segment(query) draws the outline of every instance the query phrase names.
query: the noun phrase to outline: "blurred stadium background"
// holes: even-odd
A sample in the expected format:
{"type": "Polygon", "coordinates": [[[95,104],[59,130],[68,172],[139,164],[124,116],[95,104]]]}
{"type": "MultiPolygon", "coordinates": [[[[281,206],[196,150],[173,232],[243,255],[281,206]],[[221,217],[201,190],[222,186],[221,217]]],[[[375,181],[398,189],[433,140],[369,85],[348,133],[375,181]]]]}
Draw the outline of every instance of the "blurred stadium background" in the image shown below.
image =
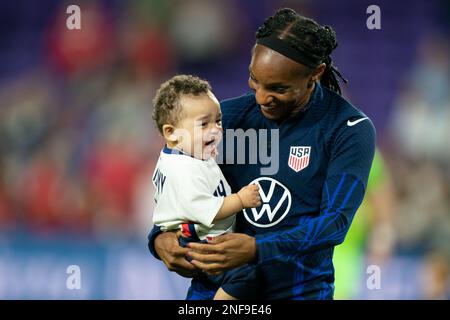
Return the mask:
{"type": "Polygon", "coordinates": [[[0,1],[0,299],[183,299],[190,281],[168,271],[147,252],[146,236],[151,227],[152,199],[151,173],[162,144],[151,120],[151,100],[158,85],[174,73],[192,73],[208,79],[220,100],[247,92],[247,69],[256,28],[278,8],[287,6],[334,28],[338,36],[339,46],[333,56],[335,64],[350,81],[343,94],[373,119],[378,133],[378,151],[371,174],[367,195],[344,244],[336,248],[336,299],[449,299],[450,238],[450,2],[446,1],[330,0],[310,1],[240,0],[58,1],[0,1]],[[66,8],[71,4],[80,5],[82,30],[66,29],[66,8]],[[371,3],[381,7],[381,30],[368,30],[366,9],[371,3]],[[82,290],[67,290],[68,265],[78,265],[81,269],[82,290]],[[370,290],[366,285],[369,265],[378,265],[381,271],[381,289],[370,290]]]}

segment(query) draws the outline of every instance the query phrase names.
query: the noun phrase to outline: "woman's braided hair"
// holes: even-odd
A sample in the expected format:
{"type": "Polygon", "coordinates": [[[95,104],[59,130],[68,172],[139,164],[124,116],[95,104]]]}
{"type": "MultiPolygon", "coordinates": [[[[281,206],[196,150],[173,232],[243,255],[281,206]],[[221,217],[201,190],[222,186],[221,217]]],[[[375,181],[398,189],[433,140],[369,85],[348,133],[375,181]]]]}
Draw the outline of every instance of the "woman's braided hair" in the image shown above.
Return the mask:
{"type": "Polygon", "coordinates": [[[307,54],[312,60],[316,61],[318,66],[321,62],[326,64],[326,68],[320,80],[322,85],[340,94],[341,90],[336,75],[346,83],[348,82],[339,72],[336,67],[332,64],[331,53],[338,45],[335,31],[329,26],[321,26],[312,19],[304,17],[298,14],[294,10],[287,8],[279,10],[272,16],[265,20],[262,26],[256,31],[256,39],[264,38],[274,34],[279,38],[282,39],[295,49],[307,54]]]}

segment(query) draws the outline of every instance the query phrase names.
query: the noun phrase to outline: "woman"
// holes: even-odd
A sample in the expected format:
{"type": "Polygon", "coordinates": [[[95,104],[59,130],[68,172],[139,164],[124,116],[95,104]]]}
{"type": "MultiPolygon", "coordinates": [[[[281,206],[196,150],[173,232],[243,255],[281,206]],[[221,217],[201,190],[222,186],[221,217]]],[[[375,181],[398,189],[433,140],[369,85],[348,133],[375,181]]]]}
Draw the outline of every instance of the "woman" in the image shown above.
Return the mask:
{"type": "MultiPolygon", "coordinates": [[[[334,290],[333,247],[343,242],[354,215],[363,199],[375,148],[375,131],[371,121],[360,111],[342,97],[336,75],[342,78],[332,63],[331,54],[337,45],[335,32],[328,26],[323,27],[289,9],[280,9],[258,29],[249,69],[249,86],[255,92],[221,102],[224,129],[278,130],[279,142],[273,137],[267,148],[277,144],[279,169],[275,174],[268,176],[261,175],[262,162],[241,164],[224,164],[221,168],[233,191],[251,183],[259,184],[263,207],[245,211],[237,217],[237,233],[227,234],[213,239],[207,244],[191,243],[189,248],[179,248],[176,233],[162,233],[155,227],[149,235],[149,248],[153,255],[162,259],[169,269],[185,276],[191,276],[201,271],[214,275],[248,263],[257,267],[262,277],[262,295],[257,298],[272,299],[332,299],[334,290]]],[[[187,299],[211,299],[215,289],[202,277],[194,277],[187,299]]]]}

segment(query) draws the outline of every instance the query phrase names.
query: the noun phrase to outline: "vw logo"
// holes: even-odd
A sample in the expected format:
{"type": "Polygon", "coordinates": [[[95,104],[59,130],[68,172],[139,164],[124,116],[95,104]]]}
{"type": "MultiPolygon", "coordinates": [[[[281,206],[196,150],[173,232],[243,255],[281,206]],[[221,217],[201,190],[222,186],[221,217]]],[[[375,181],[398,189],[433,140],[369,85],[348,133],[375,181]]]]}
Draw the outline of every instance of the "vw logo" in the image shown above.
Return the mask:
{"type": "Polygon", "coordinates": [[[252,181],[250,184],[256,183],[260,189],[259,191],[262,203],[261,207],[246,209],[243,210],[246,220],[251,224],[258,227],[263,228],[271,227],[279,223],[289,212],[291,205],[291,195],[289,189],[275,179],[267,177],[261,177],[252,181]]]}

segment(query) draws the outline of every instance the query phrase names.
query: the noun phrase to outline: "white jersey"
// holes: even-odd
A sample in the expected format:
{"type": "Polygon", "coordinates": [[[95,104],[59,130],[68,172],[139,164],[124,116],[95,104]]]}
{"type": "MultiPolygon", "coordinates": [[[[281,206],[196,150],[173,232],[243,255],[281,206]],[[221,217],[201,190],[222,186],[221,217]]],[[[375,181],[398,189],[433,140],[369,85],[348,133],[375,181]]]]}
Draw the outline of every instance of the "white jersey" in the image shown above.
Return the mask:
{"type": "Polygon", "coordinates": [[[189,222],[195,223],[196,232],[201,241],[208,236],[215,236],[234,231],[235,216],[212,223],[223,203],[224,197],[231,194],[231,189],[214,159],[200,160],[171,149],[165,147],[161,152],[152,178],[155,189],[155,207],[153,215],[153,223],[161,227],[162,231],[181,229],[181,224],[189,222]]]}

